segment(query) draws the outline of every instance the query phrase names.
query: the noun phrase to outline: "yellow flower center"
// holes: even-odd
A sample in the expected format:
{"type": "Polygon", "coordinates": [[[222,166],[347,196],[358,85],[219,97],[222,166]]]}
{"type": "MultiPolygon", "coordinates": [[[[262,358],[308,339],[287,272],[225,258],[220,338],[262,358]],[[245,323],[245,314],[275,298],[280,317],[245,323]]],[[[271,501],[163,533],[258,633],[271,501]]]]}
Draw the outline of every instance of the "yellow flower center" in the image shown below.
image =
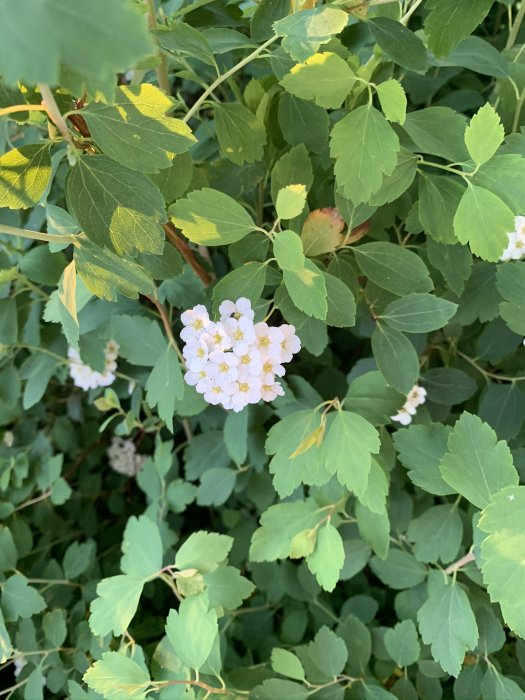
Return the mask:
{"type": "Polygon", "coordinates": [[[204,325],[202,319],[198,318],[199,319],[196,319],[193,325],[196,330],[199,330],[204,328],[204,325]]]}
{"type": "Polygon", "coordinates": [[[245,365],[249,365],[250,363],[250,356],[246,354],[241,357],[241,364],[245,365]]]}
{"type": "Polygon", "coordinates": [[[221,393],[221,388],[219,386],[216,386],[212,387],[212,392],[216,393],[217,394],[221,393]]]}
{"type": "Polygon", "coordinates": [[[233,339],[236,341],[242,341],[244,338],[244,334],[242,330],[241,329],[237,329],[234,333],[233,335],[233,339]]]}
{"type": "Polygon", "coordinates": [[[220,344],[222,341],[222,337],[220,333],[218,332],[216,332],[213,337],[213,339],[216,344],[220,344]]]}
{"type": "Polygon", "coordinates": [[[206,357],[205,356],[205,349],[201,347],[202,348],[198,348],[197,352],[197,356],[200,358],[206,357]]]}
{"type": "Polygon", "coordinates": [[[271,362],[268,361],[264,363],[263,367],[263,371],[266,373],[267,373],[271,372],[273,368],[271,362]]]}
{"type": "Polygon", "coordinates": [[[229,368],[228,364],[226,362],[222,362],[219,366],[219,370],[221,373],[225,373],[228,372],[229,368]]]}
{"type": "Polygon", "coordinates": [[[239,383],[239,391],[245,393],[249,391],[249,387],[248,383],[239,383]]]}
{"type": "Polygon", "coordinates": [[[263,336],[259,338],[259,345],[262,347],[268,347],[270,343],[270,341],[268,336],[263,336]]]}

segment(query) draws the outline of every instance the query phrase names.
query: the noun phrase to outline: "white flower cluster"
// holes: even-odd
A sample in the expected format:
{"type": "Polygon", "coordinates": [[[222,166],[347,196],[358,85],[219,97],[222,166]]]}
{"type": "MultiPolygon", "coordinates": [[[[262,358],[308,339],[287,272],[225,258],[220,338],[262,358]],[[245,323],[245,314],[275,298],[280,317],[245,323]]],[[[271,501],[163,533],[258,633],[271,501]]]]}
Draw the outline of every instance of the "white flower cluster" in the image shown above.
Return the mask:
{"type": "Polygon", "coordinates": [[[422,387],[416,384],[411,390],[407,396],[405,403],[395,416],[391,416],[391,420],[398,422],[405,426],[411,424],[412,418],[416,413],[418,406],[424,404],[426,400],[427,391],[422,387]]]}
{"type": "Polygon", "coordinates": [[[113,340],[109,340],[106,345],[104,353],[105,355],[105,367],[102,373],[94,370],[83,362],[80,358],[78,351],[71,347],[68,350],[68,356],[71,361],[69,365],[69,373],[75,385],[81,388],[85,391],[99,387],[106,387],[112,384],[115,379],[115,372],[117,368],[117,361],[119,346],[117,342],[113,340]]]}
{"type": "Polygon", "coordinates": [[[279,327],[271,327],[265,322],[254,323],[254,312],[248,299],[240,298],[236,302],[225,301],[219,306],[220,322],[212,322],[205,307],[198,305],[182,314],[181,318],[184,328],[181,332],[181,337],[184,342],[183,354],[187,368],[184,381],[195,388],[209,403],[239,412],[249,404],[257,404],[260,400],[271,401],[285,393],[276,378],[285,375],[283,364],[290,362],[301,346],[293,326],[284,324],[279,327]]]}
{"type": "Polygon", "coordinates": [[[515,219],[515,231],[508,233],[509,242],[507,247],[503,252],[499,259],[500,261],[519,260],[525,256],[525,216],[517,216],[515,219]]]}
{"type": "Polygon", "coordinates": [[[133,441],[129,439],[125,439],[118,437],[113,437],[110,446],[107,451],[108,460],[111,467],[117,473],[130,477],[136,475],[141,468],[146,458],[145,456],[137,453],[135,445],[133,441]]]}

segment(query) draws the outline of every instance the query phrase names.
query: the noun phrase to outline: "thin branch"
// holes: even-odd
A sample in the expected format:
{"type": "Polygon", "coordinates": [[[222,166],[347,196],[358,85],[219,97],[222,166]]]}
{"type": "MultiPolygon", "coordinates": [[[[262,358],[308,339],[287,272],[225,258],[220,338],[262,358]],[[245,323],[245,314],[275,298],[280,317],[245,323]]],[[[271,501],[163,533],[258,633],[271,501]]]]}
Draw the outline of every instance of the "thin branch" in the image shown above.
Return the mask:
{"type": "Polygon", "coordinates": [[[0,233],[19,237],[42,241],[49,243],[58,243],[62,244],[67,243],[74,243],[75,239],[75,235],[70,235],[52,234],[35,231],[9,226],[4,224],[0,224],[0,233]]]}
{"type": "Polygon", "coordinates": [[[525,2],[522,1],[521,5],[517,13],[514,21],[510,30],[508,39],[507,43],[505,47],[507,50],[511,49],[514,45],[516,41],[518,33],[522,23],[525,16],[525,2]]]}
{"type": "Polygon", "coordinates": [[[45,108],[50,119],[55,125],[64,138],[73,146],[73,138],[69,130],[66,122],[58,107],[51,89],[47,84],[39,83],[38,88],[42,97],[42,103],[45,108]]]}
{"type": "Polygon", "coordinates": [[[170,241],[179,251],[188,264],[189,264],[206,287],[212,282],[212,277],[201,265],[196,258],[192,250],[186,242],[185,240],[180,237],[176,229],[171,222],[162,225],[167,237],[170,241]]]}
{"type": "Polygon", "coordinates": [[[7,107],[0,109],[0,117],[8,114],[27,111],[47,111],[47,108],[42,104],[28,104],[24,105],[15,105],[7,107]]]}
{"type": "Polygon", "coordinates": [[[219,85],[236,73],[236,72],[256,58],[269,46],[276,41],[280,37],[274,36],[268,40],[222,75],[218,77],[200,97],[183,118],[183,122],[188,122],[199,110],[203,104],[219,85]]]}
{"type": "Polygon", "coordinates": [[[144,295],[156,308],[162,320],[170,346],[174,349],[182,363],[184,364],[184,359],[172,331],[171,324],[164,306],[159,300],[152,296],[148,295],[144,295]]]}
{"type": "Polygon", "coordinates": [[[445,573],[449,574],[453,573],[469,563],[474,562],[475,558],[473,551],[469,551],[468,553],[452,564],[445,569],[445,573]]]}
{"type": "MultiPolygon", "coordinates": [[[[165,54],[159,49],[158,55],[161,62],[156,68],[156,73],[159,87],[165,94],[170,95],[171,93],[171,88],[169,79],[167,59],[165,54]]],[[[155,0],[144,0],[147,8],[147,18],[149,29],[155,29],[157,25],[156,11],[155,4],[155,0]]]]}
{"type": "Polygon", "coordinates": [[[39,496],[24,502],[13,510],[13,512],[17,512],[30,506],[45,500],[50,497],[51,493],[51,489],[49,489],[39,496]]]}
{"type": "Polygon", "coordinates": [[[490,378],[501,381],[512,382],[512,383],[521,381],[525,381],[525,376],[520,376],[512,377],[505,375],[500,375],[486,370],[482,367],[473,359],[456,348],[455,353],[465,360],[486,378],[490,378]]]}

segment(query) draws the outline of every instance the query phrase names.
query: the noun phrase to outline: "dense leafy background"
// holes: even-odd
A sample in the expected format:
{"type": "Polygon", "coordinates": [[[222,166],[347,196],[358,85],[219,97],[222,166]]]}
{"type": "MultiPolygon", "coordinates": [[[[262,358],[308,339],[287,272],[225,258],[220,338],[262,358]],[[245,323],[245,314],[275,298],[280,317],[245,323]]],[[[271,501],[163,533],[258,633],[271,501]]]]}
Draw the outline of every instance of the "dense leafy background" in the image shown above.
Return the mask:
{"type": "Polygon", "coordinates": [[[118,0],[0,0],[0,614],[0,696],[15,699],[127,700],[225,697],[259,700],[441,700],[518,700],[525,697],[525,478],[525,348],[525,261],[498,262],[518,215],[525,214],[525,3],[511,0],[340,0],[324,3],[313,0],[167,0],[158,4],[118,0]],[[304,347],[285,378],[286,396],[235,414],[209,406],[184,382],[177,345],[181,311],[203,302],[214,313],[222,300],[250,297],[259,320],[294,323],[304,347]],[[82,391],[68,377],[68,345],[96,370],[102,370],[104,346],[112,338],[120,345],[117,379],[111,388],[82,391]],[[416,382],[427,389],[427,399],[407,428],[391,420],[416,382]],[[110,469],[108,453],[116,438],[130,440],[132,477],[110,469]]]}

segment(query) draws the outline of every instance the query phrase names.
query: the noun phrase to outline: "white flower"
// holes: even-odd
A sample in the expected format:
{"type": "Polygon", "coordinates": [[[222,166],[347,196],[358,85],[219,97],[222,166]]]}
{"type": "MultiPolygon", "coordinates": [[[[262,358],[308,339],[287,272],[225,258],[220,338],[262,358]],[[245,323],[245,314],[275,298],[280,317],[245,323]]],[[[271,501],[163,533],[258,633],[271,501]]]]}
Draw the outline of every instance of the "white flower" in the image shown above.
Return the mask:
{"type": "Polygon", "coordinates": [[[108,458],[111,468],[118,473],[127,476],[134,476],[141,468],[146,458],[142,455],[137,454],[135,445],[132,440],[128,439],[125,440],[119,437],[113,437],[110,446],[107,451],[108,458]]]}
{"type": "Polygon", "coordinates": [[[23,668],[27,665],[27,661],[24,655],[16,654],[13,658],[13,662],[14,668],[13,670],[15,678],[18,678],[23,668]]]}
{"type": "Polygon", "coordinates": [[[416,414],[418,406],[424,404],[426,400],[427,390],[416,384],[413,387],[407,395],[405,403],[395,416],[391,416],[391,420],[401,423],[403,425],[408,425],[412,422],[412,417],[416,414]]]}
{"type": "Polygon", "coordinates": [[[200,304],[191,309],[184,312],[181,316],[181,321],[185,327],[181,332],[180,336],[182,340],[186,342],[192,338],[198,338],[205,333],[210,321],[207,309],[204,305],[200,304]]]}
{"type": "Polygon", "coordinates": [[[285,375],[284,363],[289,361],[300,348],[300,343],[293,326],[270,327],[264,322],[253,324],[254,314],[248,299],[240,298],[236,302],[224,301],[219,308],[221,319],[218,323],[210,321],[205,308],[201,305],[185,312],[181,317],[185,326],[180,336],[185,342],[183,353],[187,367],[184,380],[204,397],[207,402],[214,405],[221,405],[228,410],[240,411],[249,404],[256,404],[261,400],[272,401],[278,396],[284,395],[284,389],[275,379],[285,375]]]}
{"type": "Polygon", "coordinates": [[[515,219],[515,230],[507,234],[508,236],[508,244],[499,259],[500,261],[515,260],[519,260],[523,258],[525,254],[525,216],[517,216],[515,219]]]}
{"type": "Polygon", "coordinates": [[[251,303],[247,298],[241,297],[235,302],[227,300],[223,301],[219,307],[220,320],[224,321],[234,315],[236,319],[245,318],[253,322],[254,312],[251,307],[251,303]]]}
{"type": "Polygon", "coordinates": [[[262,384],[261,389],[261,396],[263,400],[269,402],[274,400],[278,396],[284,396],[284,391],[280,383],[275,382],[268,384],[262,384]]]}
{"type": "Polygon", "coordinates": [[[292,325],[282,324],[280,329],[284,335],[284,339],[281,343],[281,351],[282,361],[286,363],[291,361],[292,357],[300,351],[301,347],[300,339],[295,334],[295,329],[292,325]]]}
{"type": "Polygon", "coordinates": [[[106,387],[112,384],[116,378],[114,373],[117,368],[116,358],[118,357],[118,351],[119,347],[116,341],[111,340],[107,342],[105,349],[105,367],[103,372],[98,372],[87,365],[83,363],[77,350],[71,347],[68,350],[68,356],[70,360],[69,369],[69,373],[75,385],[86,391],[100,387],[106,387]]]}
{"type": "Polygon", "coordinates": [[[255,342],[255,331],[252,321],[244,317],[238,319],[230,318],[224,321],[224,327],[231,340],[233,349],[239,348],[242,352],[246,352],[249,346],[255,342]]]}
{"type": "Polygon", "coordinates": [[[202,337],[198,338],[193,337],[184,347],[183,353],[188,369],[193,372],[198,372],[203,369],[208,359],[209,353],[209,347],[202,337]]]}
{"type": "Polygon", "coordinates": [[[412,420],[412,415],[403,408],[398,411],[398,412],[395,416],[391,416],[391,420],[396,421],[400,423],[405,426],[410,424],[412,420]]]}

